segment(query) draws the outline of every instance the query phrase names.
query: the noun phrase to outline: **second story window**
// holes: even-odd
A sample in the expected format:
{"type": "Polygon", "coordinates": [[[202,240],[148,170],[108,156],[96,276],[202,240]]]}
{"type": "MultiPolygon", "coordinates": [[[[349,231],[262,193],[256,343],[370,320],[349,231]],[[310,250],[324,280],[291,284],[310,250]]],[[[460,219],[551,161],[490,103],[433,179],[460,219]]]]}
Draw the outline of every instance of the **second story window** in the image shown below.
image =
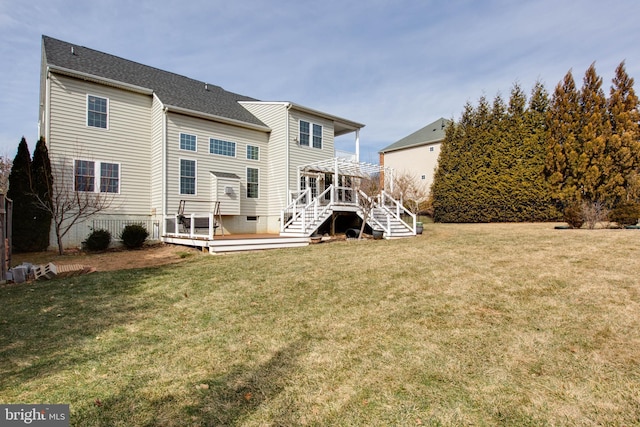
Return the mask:
{"type": "Polygon", "coordinates": [[[210,138],[210,153],[220,155],[232,157],[236,157],[236,146],[235,142],[226,141],[210,138]]]}
{"type": "Polygon", "coordinates": [[[301,120],[299,123],[299,144],[302,146],[309,146],[310,138],[310,123],[306,121],[301,120]]]}
{"type": "Polygon", "coordinates": [[[322,147],[322,126],[315,124],[313,124],[313,148],[317,148],[321,149],[322,147]]]}
{"type": "Polygon", "coordinates": [[[259,160],[259,147],[250,145],[247,145],[247,159],[252,160],[259,160]]]}
{"type": "Polygon", "coordinates": [[[320,125],[311,123],[306,121],[300,120],[299,125],[299,145],[321,149],[322,147],[322,126],[320,125]]]}
{"type": "Polygon", "coordinates": [[[108,129],[108,99],[95,96],[91,95],[88,95],[87,100],[87,126],[108,129]]]}
{"type": "Polygon", "coordinates": [[[193,151],[198,151],[196,150],[197,144],[197,139],[195,135],[180,133],[180,149],[182,150],[193,151]]]}

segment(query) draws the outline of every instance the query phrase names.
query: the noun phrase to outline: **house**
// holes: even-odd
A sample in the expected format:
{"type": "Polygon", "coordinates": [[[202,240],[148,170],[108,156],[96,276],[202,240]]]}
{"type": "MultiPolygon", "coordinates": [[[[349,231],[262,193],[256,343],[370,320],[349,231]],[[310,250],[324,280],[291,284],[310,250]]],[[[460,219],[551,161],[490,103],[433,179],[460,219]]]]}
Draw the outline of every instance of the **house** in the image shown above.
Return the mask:
{"type": "Polygon", "coordinates": [[[416,182],[428,191],[432,185],[440,151],[441,144],[445,137],[446,128],[451,122],[443,117],[414,132],[379,151],[381,165],[394,170],[396,174],[406,174],[414,178],[416,182]]]}
{"type": "MultiPolygon", "coordinates": [[[[78,245],[90,233],[90,227],[117,231],[128,223],[144,223],[153,237],[166,242],[210,247],[223,236],[267,234],[289,238],[305,245],[313,233],[339,211],[336,204],[367,171],[374,173],[372,166],[336,155],[334,138],[352,133],[357,154],[359,150],[359,134],[363,124],[290,102],[262,101],[227,91],[220,87],[43,35],[40,101],[39,132],[46,140],[57,181],[73,179],[73,191],[93,193],[113,197],[109,209],[74,227],[66,238],[65,246],[78,245]]],[[[390,238],[396,224],[381,207],[377,217],[390,238]]],[[[351,201],[337,204],[358,214],[355,192],[351,201]]],[[[403,222],[404,232],[412,232],[411,219],[403,222]]]]}

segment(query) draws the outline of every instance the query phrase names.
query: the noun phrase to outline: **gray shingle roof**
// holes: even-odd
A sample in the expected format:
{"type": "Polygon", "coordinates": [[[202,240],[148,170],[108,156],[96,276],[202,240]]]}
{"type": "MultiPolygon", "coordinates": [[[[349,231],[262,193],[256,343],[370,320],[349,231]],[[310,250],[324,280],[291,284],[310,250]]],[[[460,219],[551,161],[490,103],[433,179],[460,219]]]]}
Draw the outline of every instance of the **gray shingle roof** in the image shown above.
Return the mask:
{"type": "Polygon", "coordinates": [[[43,46],[46,64],[55,66],[98,77],[125,83],[153,90],[161,101],[166,105],[173,106],[197,112],[226,118],[264,127],[267,126],[241,106],[237,101],[257,101],[256,99],[226,91],[220,87],[209,84],[205,87],[205,83],[196,80],[91,49],[52,38],[47,36],[43,36],[43,46]]]}
{"type": "Polygon", "coordinates": [[[444,118],[440,118],[432,123],[388,146],[379,151],[381,153],[385,153],[415,146],[426,145],[441,141],[444,139],[447,126],[452,122],[444,118]]]}

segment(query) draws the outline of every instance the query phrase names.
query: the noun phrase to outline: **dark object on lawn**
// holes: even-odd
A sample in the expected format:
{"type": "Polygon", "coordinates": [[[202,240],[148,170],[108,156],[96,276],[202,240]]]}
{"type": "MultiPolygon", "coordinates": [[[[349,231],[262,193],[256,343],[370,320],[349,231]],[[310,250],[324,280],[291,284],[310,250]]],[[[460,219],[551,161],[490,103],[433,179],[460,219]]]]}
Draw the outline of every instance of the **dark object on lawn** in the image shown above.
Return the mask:
{"type": "Polygon", "coordinates": [[[345,236],[347,239],[351,239],[358,238],[360,234],[360,230],[355,228],[350,228],[345,231],[345,236]]]}

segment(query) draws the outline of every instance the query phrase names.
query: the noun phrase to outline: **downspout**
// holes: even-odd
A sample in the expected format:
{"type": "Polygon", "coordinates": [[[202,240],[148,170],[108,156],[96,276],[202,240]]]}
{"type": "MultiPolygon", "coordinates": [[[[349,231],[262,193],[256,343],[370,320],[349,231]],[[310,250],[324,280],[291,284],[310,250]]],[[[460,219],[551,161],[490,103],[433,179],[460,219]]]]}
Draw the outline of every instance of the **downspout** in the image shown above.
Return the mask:
{"type": "MultiPolygon", "coordinates": [[[[163,224],[162,229],[165,235],[167,232],[166,227],[167,221],[166,217],[167,213],[167,191],[168,193],[167,184],[167,169],[168,165],[167,140],[167,116],[168,108],[163,106],[162,125],[162,171],[161,176],[162,184],[162,191],[161,200],[163,224]]],[[[175,231],[177,229],[177,225],[174,230],[175,231]]]]}
{"type": "Polygon", "coordinates": [[[290,202],[290,133],[289,112],[292,106],[292,103],[287,103],[285,111],[285,135],[286,143],[285,160],[286,164],[285,197],[285,206],[288,206],[290,202]]]}
{"type": "Polygon", "coordinates": [[[51,88],[49,67],[47,67],[47,71],[45,87],[45,110],[42,119],[46,122],[44,123],[45,135],[45,141],[47,146],[49,150],[51,150],[50,139],[50,98],[51,100],[50,94],[51,88]]]}

